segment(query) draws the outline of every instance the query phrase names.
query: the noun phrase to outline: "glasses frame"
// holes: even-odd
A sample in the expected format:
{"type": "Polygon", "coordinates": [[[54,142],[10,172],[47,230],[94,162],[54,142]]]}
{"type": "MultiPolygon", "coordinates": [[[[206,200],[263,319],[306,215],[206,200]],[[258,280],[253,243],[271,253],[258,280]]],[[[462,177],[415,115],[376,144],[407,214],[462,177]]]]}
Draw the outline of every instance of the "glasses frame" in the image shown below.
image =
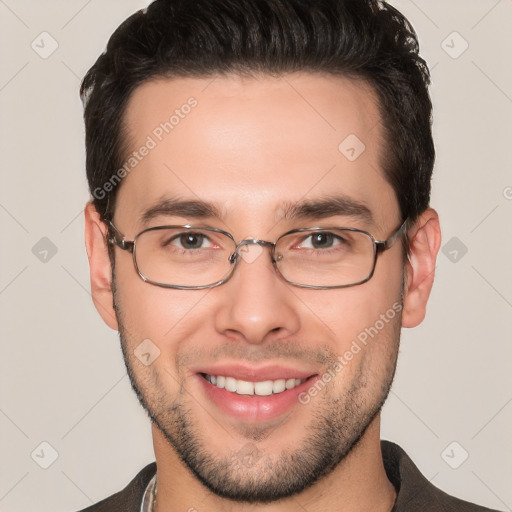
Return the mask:
{"type": "Polygon", "coordinates": [[[352,287],[362,284],[370,280],[374,274],[378,255],[392,247],[401,234],[406,231],[408,219],[406,218],[400,226],[385,240],[378,240],[370,233],[364,230],[348,227],[317,227],[293,229],[279,236],[275,242],[271,242],[255,238],[245,239],[237,243],[233,236],[228,232],[221,229],[207,226],[189,225],[166,225],[147,228],[137,234],[133,240],[127,240],[112,222],[108,222],[115,235],[108,238],[107,242],[131,253],[134,265],[138,274],[143,281],[153,285],[165,288],[189,290],[214,288],[223,284],[232,277],[240,260],[239,253],[240,248],[246,245],[258,245],[271,248],[271,260],[275,270],[284,281],[296,287],[320,290],[352,287]],[[151,280],[144,275],[139,268],[136,257],[136,243],[138,238],[146,232],[177,228],[204,230],[223,234],[232,240],[235,246],[234,251],[229,257],[229,261],[232,265],[231,269],[225,277],[212,284],[197,286],[172,285],[151,280]],[[277,263],[281,258],[276,252],[278,242],[283,238],[291,234],[309,231],[328,231],[330,230],[343,230],[361,233],[369,237],[373,244],[373,261],[372,268],[367,277],[355,283],[344,285],[320,286],[300,284],[287,279],[278,268],[277,263]]]}

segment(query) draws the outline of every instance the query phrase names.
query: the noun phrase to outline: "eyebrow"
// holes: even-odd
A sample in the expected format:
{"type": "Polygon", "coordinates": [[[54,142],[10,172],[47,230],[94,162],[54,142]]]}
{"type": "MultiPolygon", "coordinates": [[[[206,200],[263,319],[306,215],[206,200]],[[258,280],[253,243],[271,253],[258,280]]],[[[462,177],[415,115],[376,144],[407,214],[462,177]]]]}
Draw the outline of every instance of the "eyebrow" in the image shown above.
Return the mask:
{"type": "MultiPolygon", "coordinates": [[[[343,195],[321,197],[314,200],[307,200],[296,202],[286,202],[280,205],[277,211],[279,216],[278,221],[287,220],[317,220],[337,216],[350,217],[371,224],[375,224],[372,212],[364,203],[343,195]]],[[[141,221],[145,225],[155,218],[161,216],[176,216],[194,219],[213,219],[223,220],[223,209],[216,203],[200,200],[185,200],[177,198],[163,198],[142,212],[141,221]]]]}
{"type": "Polygon", "coordinates": [[[282,206],[280,211],[282,220],[310,220],[321,219],[336,216],[344,216],[353,218],[371,224],[375,224],[372,212],[368,206],[362,202],[353,199],[344,195],[334,195],[312,200],[301,201],[296,203],[288,202],[282,206]]]}
{"type": "Polygon", "coordinates": [[[184,200],[177,198],[164,198],[153,205],[145,209],[141,216],[142,223],[146,224],[155,218],[161,216],[177,216],[197,219],[212,218],[221,219],[223,215],[219,206],[211,202],[199,200],[184,200]]]}

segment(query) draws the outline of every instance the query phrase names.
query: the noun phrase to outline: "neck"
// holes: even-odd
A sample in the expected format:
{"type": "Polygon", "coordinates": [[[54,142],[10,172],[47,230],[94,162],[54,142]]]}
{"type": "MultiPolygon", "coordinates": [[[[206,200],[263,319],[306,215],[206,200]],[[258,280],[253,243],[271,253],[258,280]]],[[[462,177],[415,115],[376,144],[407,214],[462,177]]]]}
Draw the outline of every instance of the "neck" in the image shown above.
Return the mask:
{"type": "Polygon", "coordinates": [[[388,512],[392,509],[396,496],[396,491],[388,479],[383,464],[380,443],[380,418],[378,415],[369,426],[364,435],[350,453],[333,471],[299,494],[268,504],[253,504],[236,502],[217,496],[204,487],[183,463],[157,427],[153,425],[153,439],[157,464],[157,498],[155,503],[154,512],[163,512],[208,510],[214,512],[294,512],[299,508],[311,512],[330,511],[359,512],[370,510],[377,512],[388,512]]]}

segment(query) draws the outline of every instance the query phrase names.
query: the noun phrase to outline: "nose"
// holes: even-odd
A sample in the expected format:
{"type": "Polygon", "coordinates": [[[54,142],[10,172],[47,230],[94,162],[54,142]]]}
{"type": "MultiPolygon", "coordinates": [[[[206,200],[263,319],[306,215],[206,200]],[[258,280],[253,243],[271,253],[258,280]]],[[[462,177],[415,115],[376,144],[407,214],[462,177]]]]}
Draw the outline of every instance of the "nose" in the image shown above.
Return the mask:
{"type": "Polygon", "coordinates": [[[269,253],[272,249],[273,243],[247,243],[238,248],[237,267],[229,281],[217,288],[217,309],[215,319],[215,324],[217,331],[234,339],[242,339],[252,344],[260,344],[271,337],[284,338],[297,332],[300,327],[300,319],[298,314],[297,299],[294,293],[290,290],[291,286],[282,279],[274,267],[269,253]]]}

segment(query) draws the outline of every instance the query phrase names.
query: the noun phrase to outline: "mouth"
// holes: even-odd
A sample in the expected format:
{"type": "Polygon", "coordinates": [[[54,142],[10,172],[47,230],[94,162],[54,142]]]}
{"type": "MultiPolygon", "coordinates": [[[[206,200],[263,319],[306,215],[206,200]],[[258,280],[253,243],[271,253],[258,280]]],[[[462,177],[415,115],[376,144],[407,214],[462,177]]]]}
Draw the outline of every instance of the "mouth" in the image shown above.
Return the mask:
{"type": "Polygon", "coordinates": [[[299,400],[300,395],[314,385],[316,380],[320,379],[320,374],[296,369],[276,366],[256,369],[243,366],[225,366],[203,369],[195,374],[199,382],[200,391],[204,394],[206,401],[216,412],[237,420],[254,424],[273,420],[284,419],[295,411],[299,414],[312,409],[306,409],[299,400]]]}
{"type": "Polygon", "coordinates": [[[237,395],[264,396],[276,395],[295,388],[301,385],[307,379],[293,378],[284,378],[272,380],[264,380],[255,382],[238,379],[229,376],[217,375],[213,375],[202,373],[201,375],[206,381],[220,389],[224,389],[237,395]]]}

